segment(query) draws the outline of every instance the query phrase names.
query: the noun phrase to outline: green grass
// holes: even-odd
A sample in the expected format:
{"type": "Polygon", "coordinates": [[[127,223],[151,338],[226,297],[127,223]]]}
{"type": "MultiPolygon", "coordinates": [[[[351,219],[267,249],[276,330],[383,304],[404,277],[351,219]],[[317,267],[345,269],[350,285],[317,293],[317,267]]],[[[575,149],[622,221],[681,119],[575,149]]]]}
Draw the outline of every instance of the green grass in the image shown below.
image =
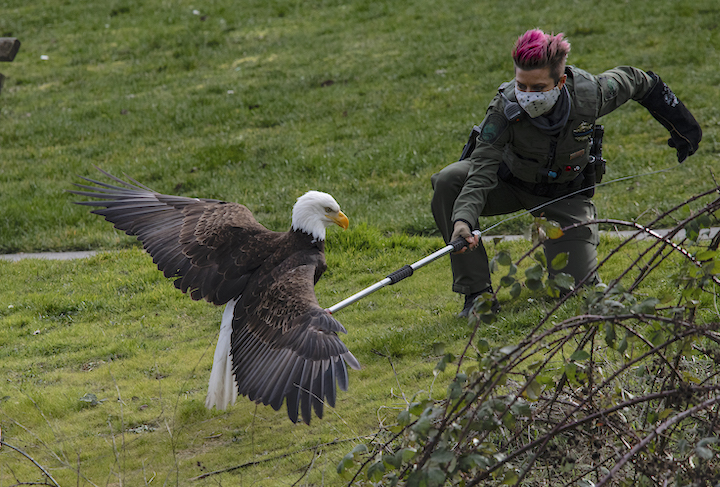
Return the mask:
{"type": "MultiPolygon", "coordinates": [[[[0,385],[0,424],[5,442],[23,451],[49,470],[60,485],[141,485],[151,479],[171,485],[290,485],[302,478],[301,485],[341,485],[334,468],[355,443],[368,441],[379,425],[393,423],[398,412],[413,396],[443,398],[450,371],[435,378],[431,371],[442,355],[437,344],[458,355],[472,332],[465,321],[454,318],[462,298],[449,291],[450,275],[446,261],[433,262],[395,286],[386,287],[335,314],[349,331],[343,339],[362,364],[362,370],[350,372],[350,391],[339,393],[336,409],[327,408],[324,420],[314,418],[310,426],[289,423],[284,409],[277,412],[242,398],[226,412],[205,410],[204,401],[222,309],[203,302],[193,302],[158,273],[149,256],[137,249],[127,249],[73,261],[23,260],[15,263],[0,261],[0,374],[6,378],[0,385]],[[198,475],[247,464],[253,465],[194,481],[198,475]],[[99,404],[82,400],[92,393],[99,404]]],[[[362,226],[345,232],[331,231],[328,246],[328,271],[315,288],[321,305],[327,307],[374,283],[392,271],[443,246],[439,238],[382,235],[377,229],[362,226]]],[[[499,347],[522,340],[555,302],[527,290],[515,301],[504,288],[499,295],[503,308],[497,323],[480,329],[480,337],[499,347]]],[[[6,447],[0,450],[0,485],[39,478],[39,471],[24,457],[6,447]]],[[[623,270],[642,247],[638,242],[616,256],[603,275],[605,281],[623,270]]],[[[658,296],[675,294],[669,276],[673,266],[667,271],[657,271],[650,290],[640,290],[658,296]]],[[[527,241],[487,243],[491,253],[506,249],[516,259],[530,248],[527,241]]],[[[575,297],[553,315],[553,323],[579,313],[583,301],[575,297]]],[[[599,250],[605,256],[619,241],[604,236],[599,250]]],[[[702,304],[703,313],[713,312],[711,302],[702,304]]]]}
{"type": "MultiPolygon", "coordinates": [[[[458,157],[472,125],[479,122],[498,85],[513,75],[509,51],[517,35],[534,26],[567,33],[572,45],[570,62],[595,73],[626,63],[659,72],[697,117],[705,132],[699,153],[678,168],[664,129],[641,107],[633,102],[604,118],[610,179],[673,166],[672,172],[609,185],[600,190],[596,200],[601,216],[645,219],[707,186],[718,163],[717,141],[719,81],[720,9],[714,1],[577,2],[559,5],[555,2],[474,2],[313,1],[233,2],[222,0],[203,3],[117,0],[108,2],[1,1],[0,35],[18,37],[23,44],[14,62],[1,66],[8,79],[0,99],[0,252],[124,247],[128,241],[116,238],[99,219],[70,204],[74,197],[64,192],[81,175],[96,177],[95,164],[120,175],[125,173],[161,192],[239,201],[249,206],[268,227],[284,230],[289,224],[289,209],[295,198],[310,188],[333,193],[353,222],[370,224],[384,232],[437,235],[429,208],[431,175],[458,157]]],[[[497,232],[517,232],[526,221],[521,219],[498,227],[497,232]]]]}
{"type": "MultiPolygon", "coordinates": [[[[7,380],[0,385],[0,421],[6,442],[20,448],[51,470],[62,486],[76,481],[77,471],[97,485],[116,475],[129,485],[138,485],[152,475],[185,485],[190,478],[206,472],[292,453],[289,457],[221,476],[222,482],[254,482],[270,476],[276,486],[296,481],[313,456],[313,447],[324,453],[308,477],[317,483],[324,476],[330,486],[338,482],[333,469],[355,440],[372,433],[380,417],[393,416],[392,411],[422,389],[442,398],[444,386],[433,386],[432,368],[437,360],[432,345],[437,342],[458,343],[470,333],[466,324],[452,317],[459,298],[435,285],[437,279],[449,280],[447,266],[435,265],[418,279],[377,294],[336,314],[350,331],[344,339],[363,364],[363,370],[351,373],[351,392],[340,393],[336,409],[328,409],[324,420],[314,419],[310,427],[290,423],[285,412],[255,405],[243,398],[226,413],[205,410],[204,400],[221,310],[206,303],[193,302],[164,279],[144,253],[132,249],[69,262],[30,260],[14,263],[0,262],[0,270],[5,278],[0,286],[0,371],[7,380]],[[79,399],[93,393],[101,403],[93,406],[79,399]],[[335,446],[319,446],[340,439],[335,446]]],[[[357,232],[358,242],[372,238],[375,243],[356,247],[328,253],[331,270],[317,287],[321,304],[328,306],[387,274],[398,262],[434,248],[440,240],[423,238],[385,239],[369,230],[367,235],[357,232]]],[[[13,473],[27,481],[35,470],[28,461],[4,447],[0,453],[7,468],[0,469],[0,484],[9,483],[13,473]]],[[[200,484],[216,485],[214,477],[200,484]]]]}
{"type": "MultiPolygon", "coordinates": [[[[634,102],[603,119],[610,179],[671,167],[673,171],[604,186],[594,198],[601,217],[644,221],[710,186],[718,164],[720,8],[715,1],[500,2],[372,1],[256,1],[114,0],[110,2],[0,0],[0,36],[17,36],[23,44],[14,62],[0,65],[7,79],[0,97],[0,253],[90,249],[121,250],[74,262],[0,262],[0,403],[3,440],[33,456],[63,484],[293,485],[339,485],[334,468],[358,437],[374,433],[379,421],[391,421],[403,401],[418,392],[443,397],[445,376],[434,382],[435,342],[459,352],[471,331],[454,317],[462,298],[450,292],[450,272],[446,262],[433,263],[398,285],[384,289],[336,314],[350,332],[344,339],[364,366],[351,374],[351,391],[340,394],[337,407],[309,426],[290,424],[285,414],[241,400],[227,412],[206,411],[203,404],[221,310],[185,297],[163,278],[133,240],[73,203],[76,197],[67,193],[79,175],[98,178],[94,164],[118,175],[126,174],[162,192],[237,201],[247,205],[262,223],[275,231],[289,228],[291,203],[309,188],[333,193],[351,220],[351,231],[330,233],[327,256],[329,269],[316,288],[321,304],[328,307],[442,246],[429,210],[431,175],[457,158],[473,124],[479,123],[498,85],[513,76],[509,50],[519,34],[533,26],[567,34],[572,44],[571,63],[595,73],[626,63],[659,73],[697,117],[705,133],[699,152],[679,167],[664,129],[634,102]],[[191,483],[198,474],[252,462],[259,464],[191,483]],[[79,400],[94,393],[99,405],[79,400]]],[[[480,334],[494,344],[508,344],[525,335],[553,303],[526,292],[513,304],[503,289],[501,319],[480,334]]],[[[0,452],[0,486],[39,478],[39,471],[25,458],[5,447],[0,452]]],[[[497,227],[497,233],[519,233],[529,220],[522,217],[497,227]]],[[[579,310],[578,299],[559,310],[558,320],[579,310]]],[[[657,280],[653,293],[674,293],[669,281],[657,280]]],[[[500,243],[518,257],[528,243],[500,243]]],[[[607,269],[606,281],[628,264],[625,258],[607,269]]],[[[604,239],[600,255],[611,248],[604,239]]]]}

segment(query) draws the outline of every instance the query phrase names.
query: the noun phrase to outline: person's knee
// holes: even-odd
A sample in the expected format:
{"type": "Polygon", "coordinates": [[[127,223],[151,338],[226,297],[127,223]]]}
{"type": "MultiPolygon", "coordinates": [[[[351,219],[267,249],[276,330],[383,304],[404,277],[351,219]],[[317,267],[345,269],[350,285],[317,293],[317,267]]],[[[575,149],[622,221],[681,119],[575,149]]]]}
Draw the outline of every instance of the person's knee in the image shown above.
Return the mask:
{"type": "MultiPolygon", "coordinates": [[[[584,280],[591,274],[595,274],[597,265],[597,246],[591,242],[584,240],[566,240],[564,241],[547,241],[545,247],[545,253],[548,264],[548,271],[551,276],[561,272],[571,275],[577,284],[584,280]],[[552,262],[561,254],[567,254],[567,265],[561,269],[555,269],[552,262]]],[[[586,284],[591,284],[588,280],[586,284]]],[[[593,280],[591,276],[589,280],[593,280]]]]}
{"type": "Polygon", "coordinates": [[[455,180],[453,173],[450,171],[443,170],[431,176],[431,182],[433,189],[436,193],[444,193],[452,189],[456,185],[454,180],[455,180]]]}
{"type": "Polygon", "coordinates": [[[431,185],[433,189],[434,190],[436,186],[436,183],[439,177],[440,177],[440,173],[436,173],[432,175],[430,179],[431,181],[431,185]]]}
{"type": "Polygon", "coordinates": [[[447,166],[437,173],[433,174],[431,177],[431,183],[435,192],[441,192],[452,191],[459,192],[463,185],[467,176],[470,165],[468,161],[459,161],[447,166]]]}

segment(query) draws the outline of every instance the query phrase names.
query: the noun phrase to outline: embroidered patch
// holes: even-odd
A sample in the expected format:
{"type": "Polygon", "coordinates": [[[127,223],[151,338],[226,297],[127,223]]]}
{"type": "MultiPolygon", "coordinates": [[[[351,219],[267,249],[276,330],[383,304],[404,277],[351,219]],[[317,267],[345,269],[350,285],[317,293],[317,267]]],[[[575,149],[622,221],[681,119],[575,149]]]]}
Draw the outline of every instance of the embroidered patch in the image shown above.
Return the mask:
{"type": "Polygon", "coordinates": [[[608,100],[613,98],[617,96],[618,92],[618,88],[617,81],[612,78],[604,76],[600,76],[598,79],[600,83],[603,94],[604,100],[608,100]]]}
{"type": "Polygon", "coordinates": [[[582,121],[573,131],[573,135],[576,141],[581,141],[589,139],[593,132],[594,124],[590,122],[586,121],[582,121]]]}
{"type": "Polygon", "coordinates": [[[480,141],[491,144],[498,140],[498,139],[507,127],[508,123],[506,118],[496,113],[492,113],[488,117],[482,127],[479,137],[480,141]]]}
{"type": "Polygon", "coordinates": [[[663,83],[663,99],[667,105],[674,108],[679,102],[676,96],[672,91],[667,85],[663,83]]]}

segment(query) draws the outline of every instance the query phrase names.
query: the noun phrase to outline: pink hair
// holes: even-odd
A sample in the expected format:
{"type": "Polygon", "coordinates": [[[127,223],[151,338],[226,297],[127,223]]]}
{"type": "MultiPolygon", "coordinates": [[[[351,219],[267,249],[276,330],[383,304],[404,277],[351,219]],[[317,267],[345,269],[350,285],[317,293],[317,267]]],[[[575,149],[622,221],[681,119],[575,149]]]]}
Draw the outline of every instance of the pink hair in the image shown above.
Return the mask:
{"type": "Polygon", "coordinates": [[[542,30],[538,29],[529,30],[519,37],[513,50],[512,55],[516,68],[527,70],[549,67],[551,76],[558,82],[564,71],[565,65],[570,49],[570,44],[564,38],[564,34],[552,35],[545,34],[542,30]]]}

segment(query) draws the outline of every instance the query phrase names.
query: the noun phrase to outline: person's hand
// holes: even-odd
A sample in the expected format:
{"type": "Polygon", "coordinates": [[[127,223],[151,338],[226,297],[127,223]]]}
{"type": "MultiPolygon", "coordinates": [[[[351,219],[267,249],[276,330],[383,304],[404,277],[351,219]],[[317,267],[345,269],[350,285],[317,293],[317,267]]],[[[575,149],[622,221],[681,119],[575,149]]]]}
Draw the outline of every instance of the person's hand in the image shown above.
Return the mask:
{"type": "Polygon", "coordinates": [[[671,131],[671,136],[668,140],[668,145],[671,147],[676,149],[677,153],[678,162],[681,163],[690,155],[694,154],[699,145],[699,140],[690,141],[686,138],[682,137],[679,133],[671,131]]]}
{"type": "Polygon", "coordinates": [[[472,250],[479,244],[479,235],[473,235],[469,226],[466,222],[460,220],[455,222],[453,232],[450,241],[453,242],[461,238],[465,239],[468,243],[468,246],[463,248],[459,252],[455,252],[459,254],[465,252],[467,249],[472,250]]]}

